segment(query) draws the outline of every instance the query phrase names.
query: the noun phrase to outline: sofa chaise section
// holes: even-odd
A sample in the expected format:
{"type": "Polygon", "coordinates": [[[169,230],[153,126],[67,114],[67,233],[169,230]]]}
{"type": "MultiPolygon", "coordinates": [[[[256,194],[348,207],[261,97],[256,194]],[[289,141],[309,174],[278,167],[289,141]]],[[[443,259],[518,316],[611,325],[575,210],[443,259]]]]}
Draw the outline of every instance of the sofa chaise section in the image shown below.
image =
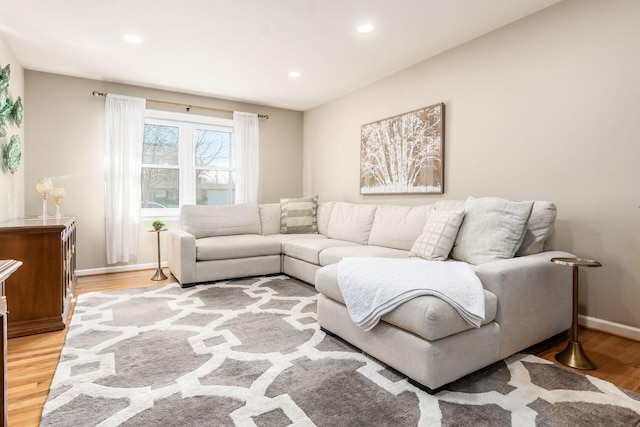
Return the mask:
{"type": "Polygon", "coordinates": [[[436,298],[428,296],[417,297],[382,317],[377,326],[369,331],[364,331],[351,320],[338,286],[337,277],[337,265],[329,265],[317,270],[316,287],[320,293],[318,301],[318,322],[324,330],[338,336],[428,388],[433,390],[555,335],[566,331],[571,325],[571,277],[569,269],[556,269],[550,258],[573,256],[565,252],[555,251],[493,262],[473,267],[485,289],[485,320],[480,328],[474,328],[464,322],[451,306],[436,298]]]}
{"type": "MultiPolygon", "coordinates": [[[[460,316],[449,307],[442,308],[443,302],[430,297],[418,297],[384,315],[373,329],[365,331],[352,321],[338,285],[338,265],[326,265],[318,270],[315,283],[320,295],[318,301],[318,322],[324,330],[340,337],[429,389],[435,389],[553,336],[564,332],[571,326],[571,271],[560,269],[549,261],[554,257],[572,257],[569,253],[549,250],[556,212],[554,204],[547,202],[512,202],[494,198],[483,200],[470,197],[467,201],[440,201],[436,203],[431,224],[424,227],[425,231],[452,212],[451,219],[462,212],[465,219],[455,240],[460,254],[480,260],[476,262],[458,258],[469,263],[483,285],[485,298],[485,321],[477,328],[462,324],[460,316]],[[511,240],[512,246],[503,243],[511,240]],[[490,252],[482,253],[485,247],[490,252]]],[[[384,239],[380,244],[391,246],[390,242],[384,239]]],[[[402,242],[396,242],[399,251],[403,249],[402,242]]]]}

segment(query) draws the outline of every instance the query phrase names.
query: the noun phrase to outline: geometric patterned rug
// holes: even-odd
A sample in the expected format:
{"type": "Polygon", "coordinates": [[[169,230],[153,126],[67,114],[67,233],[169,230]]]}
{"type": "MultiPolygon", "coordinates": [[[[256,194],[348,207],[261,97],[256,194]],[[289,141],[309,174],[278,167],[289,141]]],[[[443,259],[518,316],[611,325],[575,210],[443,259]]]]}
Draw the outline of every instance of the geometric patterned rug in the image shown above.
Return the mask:
{"type": "Polygon", "coordinates": [[[593,377],[578,374],[531,355],[518,354],[454,382],[433,396],[410,384],[405,377],[318,328],[315,314],[317,294],[313,287],[284,275],[226,281],[183,289],[176,284],[154,287],[87,294],[79,296],[41,421],[41,426],[314,426],[640,426],[640,396],[593,377]]]}

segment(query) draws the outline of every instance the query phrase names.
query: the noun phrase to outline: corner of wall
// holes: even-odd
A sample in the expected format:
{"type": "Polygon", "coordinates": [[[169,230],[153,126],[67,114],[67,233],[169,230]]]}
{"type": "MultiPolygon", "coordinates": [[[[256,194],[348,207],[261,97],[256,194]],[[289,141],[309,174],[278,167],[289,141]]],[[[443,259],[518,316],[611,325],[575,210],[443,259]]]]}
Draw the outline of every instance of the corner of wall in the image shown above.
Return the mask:
{"type": "MultiPolygon", "coordinates": [[[[24,154],[25,138],[25,122],[19,127],[13,122],[8,125],[7,136],[0,138],[0,146],[3,152],[9,142],[12,136],[16,135],[20,138],[22,155],[20,164],[16,172],[13,174],[5,167],[3,157],[0,169],[0,201],[0,222],[20,217],[24,215],[24,182],[25,158],[24,154]]],[[[24,69],[11,49],[2,36],[0,36],[0,67],[11,66],[11,72],[8,90],[9,97],[13,103],[20,97],[26,109],[24,82],[24,69]]]]}

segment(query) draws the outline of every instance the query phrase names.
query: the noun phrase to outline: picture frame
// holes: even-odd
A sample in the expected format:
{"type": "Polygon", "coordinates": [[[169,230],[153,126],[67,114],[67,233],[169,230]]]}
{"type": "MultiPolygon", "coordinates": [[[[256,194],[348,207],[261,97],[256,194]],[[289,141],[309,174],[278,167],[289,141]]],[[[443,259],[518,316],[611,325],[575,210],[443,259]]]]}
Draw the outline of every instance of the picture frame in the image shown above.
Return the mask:
{"type": "Polygon", "coordinates": [[[360,194],[367,195],[394,194],[444,194],[444,122],[445,114],[444,103],[439,103],[430,106],[363,125],[361,131],[360,194]]]}

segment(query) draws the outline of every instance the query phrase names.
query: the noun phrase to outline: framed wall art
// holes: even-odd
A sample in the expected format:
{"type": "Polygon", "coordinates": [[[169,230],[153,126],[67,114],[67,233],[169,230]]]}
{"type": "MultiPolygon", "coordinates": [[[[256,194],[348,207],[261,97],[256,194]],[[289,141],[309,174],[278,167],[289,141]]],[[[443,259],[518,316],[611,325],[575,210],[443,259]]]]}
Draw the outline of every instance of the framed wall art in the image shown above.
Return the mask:
{"type": "Polygon", "coordinates": [[[360,194],[444,194],[444,104],[440,103],[371,123],[363,125],[361,129],[361,155],[360,194]]]}

